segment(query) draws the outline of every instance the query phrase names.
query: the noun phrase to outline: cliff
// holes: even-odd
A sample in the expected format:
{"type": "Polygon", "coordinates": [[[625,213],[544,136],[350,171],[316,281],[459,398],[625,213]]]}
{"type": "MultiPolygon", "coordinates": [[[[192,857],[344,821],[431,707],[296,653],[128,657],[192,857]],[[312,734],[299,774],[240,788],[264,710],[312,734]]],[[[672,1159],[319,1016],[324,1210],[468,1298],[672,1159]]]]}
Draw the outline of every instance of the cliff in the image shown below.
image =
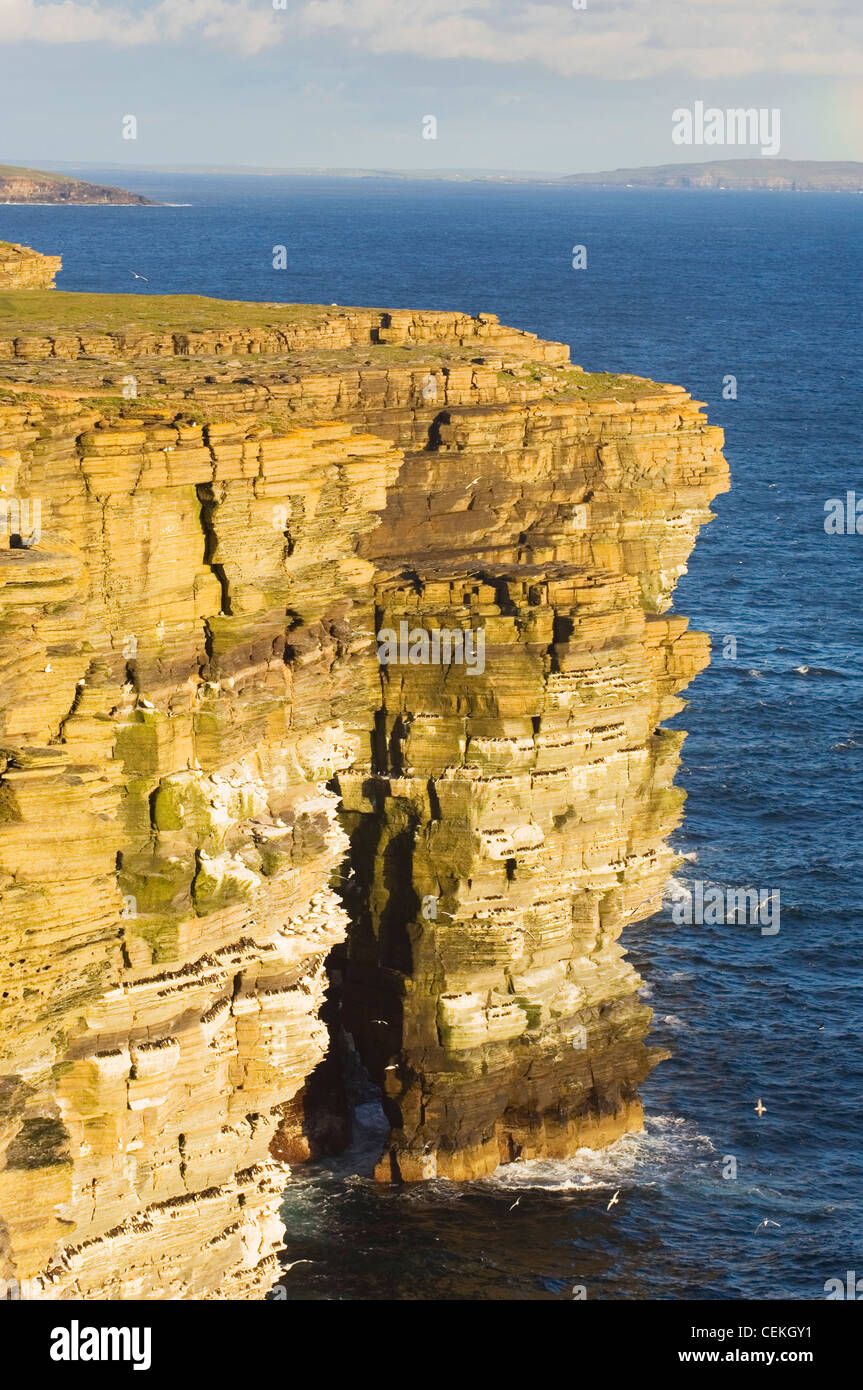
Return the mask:
{"type": "Polygon", "coordinates": [[[70,204],[75,205],[109,204],[122,205],[155,205],[150,199],[117,187],[93,184],[57,173],[8,165],[0,165],[0,203],[70,204]]]}
{"type": "Polygon", "coordinates": [[[0,291],[30,289],[49,289],[53,287],[55,277],[63,267],[60,256],[48,256],[37,252],[28,247],[6,242],[0,242],[0,291]]]}
{"type": "Polygon", "coordinates": [[[562,182],[587,186],[620,187],[645,187],[744,190],[846,192],[863,192],[863,161],[813,161],[763,157],[680,163],[649,167],[640,167],[568,176],[562,182]]]}
{"type": "Polygon", "coordinates": [[[379,1177],[475,1176],[504,1161],[604,1144],[642,1123],[637,1088],[652,1062],[638,980],[618,941],[623,926],[657,909],[683,797],[672,785],[682,737],[660,727],[708,656],[708,641],[666,610],[714,494],[728,485],[720,435],[683,389],[571,367],[566,348],[502,326],[494,316],[114,297],[54,293],[5,296],[0,307],[0,479],[6,524],[0,570],[0,1277],[33,1278],[49,1297],[260,1297],[278,1275],[280,1193],[320,1127],[307,1082],[331,1046],[320,1010],[340,1022],[383,1092],[392,1127],[379,1177]],[[468,629],[483,662],[379,661],[377,634],[405,623],[421,658],[423,634],[468,629]]]}

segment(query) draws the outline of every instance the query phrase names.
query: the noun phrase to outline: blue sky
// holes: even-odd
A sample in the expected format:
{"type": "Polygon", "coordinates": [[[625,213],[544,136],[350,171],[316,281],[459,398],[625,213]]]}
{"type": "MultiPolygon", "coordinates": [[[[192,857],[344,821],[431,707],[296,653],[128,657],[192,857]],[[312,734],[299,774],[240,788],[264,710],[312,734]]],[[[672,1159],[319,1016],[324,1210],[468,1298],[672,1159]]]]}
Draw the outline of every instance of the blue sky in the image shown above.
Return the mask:
{"type": "Polygon", "coordinates": [[[0,0],[0,161],[139,164],[220,164],[287,167],[484,168],[568,172],[755,153],[746,149],[679,148],[671,143],[671,112],[700,100],[719,107],[777,107],[782,111],[782,155],[792,158],[863,158],[863,5],[860,0],[591,0],[580,10],[569,0],[287,0],[285,8],[260,0],[0,0]],[[138,139],[122,139],[122,118],[137,117],[138,139]],[[437,139],[422,139],[423,116],[437,117],[437,139]]]}

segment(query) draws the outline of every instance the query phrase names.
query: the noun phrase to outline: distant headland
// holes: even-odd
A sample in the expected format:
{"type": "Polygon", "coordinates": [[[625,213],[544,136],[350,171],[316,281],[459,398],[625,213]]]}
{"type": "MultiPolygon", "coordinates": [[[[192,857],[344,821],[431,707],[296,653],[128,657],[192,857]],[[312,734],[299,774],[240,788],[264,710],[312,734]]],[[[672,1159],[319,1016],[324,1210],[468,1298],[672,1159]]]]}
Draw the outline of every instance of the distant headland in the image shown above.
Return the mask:
{"type": "Polygon", "coordinates": [[[0,164],[0,204],[101,205],[155,205],[152,200],[117,187],[93,184],[60,174],[29,168],[0,164]]]}
{"type": "Polygon", "coordinates": [[[863,162],[806,160],[754,157],[749,158],[633,168],[568,176],[561,182],[599,187],[629,187],[788,191],[863,192],[863,162]]]}

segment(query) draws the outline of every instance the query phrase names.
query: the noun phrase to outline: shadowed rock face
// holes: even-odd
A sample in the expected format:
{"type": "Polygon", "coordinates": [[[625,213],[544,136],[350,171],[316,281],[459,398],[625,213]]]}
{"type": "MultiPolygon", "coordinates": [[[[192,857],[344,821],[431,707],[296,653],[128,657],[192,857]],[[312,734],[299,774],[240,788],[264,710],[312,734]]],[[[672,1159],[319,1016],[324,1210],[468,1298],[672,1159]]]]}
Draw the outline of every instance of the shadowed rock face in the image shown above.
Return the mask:
{"type": "Polygon", "coordinates": [[[288,1166],[309,1152],[303,1090],[329,1047],[321,1012],[332,958],[331,1005],[384,1094],[393,1129],[378,1175],[473,1177],[509,1160],[605,1143],[641,1123],[636,1088],[652,1063],[644,1042],[649,1016],[617,939],[623,926],[654,911],[672,859],[664,843],[683,801],[671,785],[682,739],[659,725],[682,705],[676,694],[707,661],[707,641],[664,610],[714,495],[727,485],[720,436],[683,391],[627,377],[596,377],[569,366],[566,349],[502,327],[494,317],[366,310],[239,310],[235,328],[134,321],[113,333],[75,322],[74,296],[61,296],[63,328],[0,329],[0,480],[4,502],[0,566],[0,1278],[37,1279],[52,1297],[256,1297],[274,1282],[284,1233],[277,1212],[288,1166]],[[482,633],[483,662],[379,662],[375,634],[405,624],[419,655],[434,631],[482,633]]]}

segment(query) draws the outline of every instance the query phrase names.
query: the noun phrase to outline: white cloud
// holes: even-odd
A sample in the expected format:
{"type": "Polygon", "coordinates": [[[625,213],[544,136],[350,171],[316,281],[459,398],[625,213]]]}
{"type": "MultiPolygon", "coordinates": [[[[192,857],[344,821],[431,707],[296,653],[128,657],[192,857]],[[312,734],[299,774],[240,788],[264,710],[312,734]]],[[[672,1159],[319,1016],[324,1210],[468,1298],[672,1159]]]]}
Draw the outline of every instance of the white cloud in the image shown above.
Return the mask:
{"type": "Polygon", "coordinates": [[[863,74],[863,11],[858,0],[587,0],[587,9],[574,11],[570,0],[385,0],[305,0],[301,12],[304,23],[312,29],[344,35],[374,53],[447,59],[460,58],[501,64],[536,63],[560,74],[626,79],[652,77],[679,71],[704,79],[765,74],[856,76],[863,74]]]}
{"type": "Polygon", "coordinates": [[[288,0],[287,10],[274,10],[271,0],[0,0],[0,42],[99,43],[127,46],[190,40],[215,44],[248,56],[301,33],[375,54],[445,60],[461,59],[500,65],[533,64],[562,75],[632,80],[682,72],[693,78],[731,78],[764,74],[863,76],[863,7],[858,0],[588,0],[585,10],[574,10],[571,0],[288,0]]]}
{"type": "Polygon", "coordinates": [[[124,47],[178,40],[191,37],[229,47],[248,56],[284,38],[285,13],[278,13],[260,0],[160,0],[144,7],[101,0],[49,0],[49,4],[31,0],[0,0],[0,42],[11,44],[24,41],[57,44],[100,42],[124,47]]]}

